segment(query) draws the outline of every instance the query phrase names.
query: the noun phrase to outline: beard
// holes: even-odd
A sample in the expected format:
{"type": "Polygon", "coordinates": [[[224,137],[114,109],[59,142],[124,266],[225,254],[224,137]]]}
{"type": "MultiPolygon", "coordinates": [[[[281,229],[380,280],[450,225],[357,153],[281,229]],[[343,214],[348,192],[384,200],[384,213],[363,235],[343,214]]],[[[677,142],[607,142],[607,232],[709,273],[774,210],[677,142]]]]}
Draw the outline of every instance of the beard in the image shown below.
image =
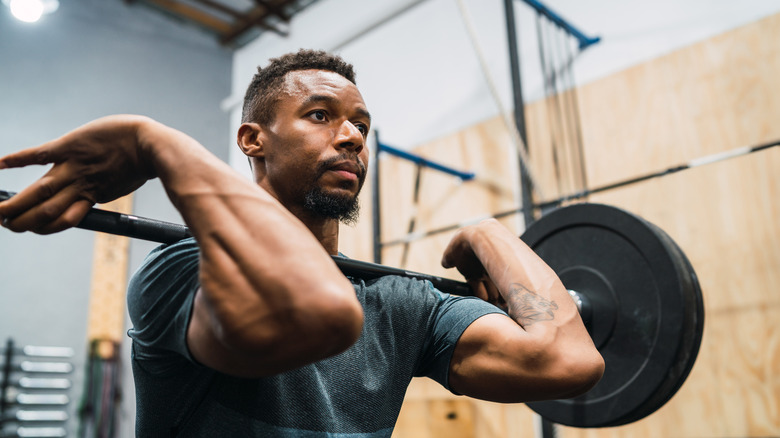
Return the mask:
{"type": "MultiPolygon", "coordinates": [[[[365,180],[366,172],[365,166],[359,160],[355,160],[360,168],[360,173],[358,176],[358,189],[355,195],[341,195],[327,192],[318,185],[314,184],[312,188],[307,191],[304,196],[304,208],[311,213],[323,218],[336,219],[345,224],[350,226],[355,225],[359,217],[359,212],[360,208],[359,203],[358,196],[365,180]]],[[[346,157],[335,157],[325,162],[321,163],[318,169],[317,175],[320,176],[330,168],[336,162],[343,161],[346,157]]],[[[345,183],[345,189],[348,189],[351,183],[345,183]]]]}
{"type": "Polygon", "coordinates": [[[344,224],[352,226],[356,223],[359,217],[359,204],[357,196],[340,196],[335,194],[327,193],[319,187],[315,187],[306,193],[304,200],[304,208],[308,211],[315,214],[320,217],[331,219],[337,219],[344,224]]]}

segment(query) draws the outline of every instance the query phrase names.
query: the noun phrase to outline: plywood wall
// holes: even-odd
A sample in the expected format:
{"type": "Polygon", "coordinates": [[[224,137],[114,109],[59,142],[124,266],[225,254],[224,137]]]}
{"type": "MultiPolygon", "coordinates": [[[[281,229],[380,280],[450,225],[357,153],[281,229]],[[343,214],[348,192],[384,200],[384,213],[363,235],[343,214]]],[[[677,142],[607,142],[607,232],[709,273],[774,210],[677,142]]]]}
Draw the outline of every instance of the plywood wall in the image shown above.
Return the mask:
{"type": "MultiPolygon", "coordinates": [[[[705,298],[706,320],[701,354],[686,384],[670,403],[648,419],[616,429],[583,433],[567,429],[564,437],[589,436],[780,436],[780,292],[780,147],[767,151],[699,168],[596,196],[591,201],[617,205],[639,214],[666,230],[682,246],[698,273],[705,298]]],[[[583,120],[589,177],[595,185],[688,161],[699,156],[780,139],[780,15],[775,15],[582,88],[583,120]]]]}
{"type": "MultiPolygon", "coordinates": [[[[687,382],[668,404],[648,418],[620,428],[587,430],[560,428],[560,437],[625,437],[780,436],[780,185],[780,149],[774,149],[595,195],[589,201],[614,205],[639,214],[667,231],[688,255],[699,276],[705,299],[706,321],[702,350],[687,382]]],[[[587,176],[591,187],[658,170],[708,154],[780,139],[780,15],[775,15],[579,88],[587,176]]],[[[382,158],[383,240],[404,236],[411,216],[416,214],[418,230],[431,229],[514,207],[514,159],[506,127],[497,118],[421,147],[415,152],[457,168],[474,171],[486,178],[469,184],[429,170],[423,173],[420,209],[412,210],[414,165],[396,159],[382,158]]],[[[421,380],[413,382],[394,437],[526,437],[534,435],[534,417],[524,405],[500,405],[451,396],[432,382],[421,380]]],[[[557,194],[551,169],[544,102],[528,105],[527,112],[535,173],[550,196],[557,194]]],[[[444,271],[438,263],[451,232],[414,242],[409,248],[407,269],[458,277],[444,271]]],[[[370,213],[359,227],[342,232],[353,256],[370,261],[370,213]]],[[[400,266],[402,246],[384,249],[384,264],[400,266]]],[[[516,219],[508,218],[505,225],[520,232],[516,219]]]]}

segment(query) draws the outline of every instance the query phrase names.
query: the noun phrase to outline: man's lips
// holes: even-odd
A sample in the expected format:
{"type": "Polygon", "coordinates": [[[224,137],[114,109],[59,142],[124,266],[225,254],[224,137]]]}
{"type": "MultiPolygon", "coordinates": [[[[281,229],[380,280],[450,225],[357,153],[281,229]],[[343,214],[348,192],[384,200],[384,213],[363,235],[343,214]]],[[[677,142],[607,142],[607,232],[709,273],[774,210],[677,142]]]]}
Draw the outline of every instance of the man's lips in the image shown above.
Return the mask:
{"type": "Polygon", "coordinates": [[[363,170],[359,165],[354,162],[350,161],[343,161],[327,168],[327,170],[334,172],[347,179],[356,180],[363,174],[363,170]]]}

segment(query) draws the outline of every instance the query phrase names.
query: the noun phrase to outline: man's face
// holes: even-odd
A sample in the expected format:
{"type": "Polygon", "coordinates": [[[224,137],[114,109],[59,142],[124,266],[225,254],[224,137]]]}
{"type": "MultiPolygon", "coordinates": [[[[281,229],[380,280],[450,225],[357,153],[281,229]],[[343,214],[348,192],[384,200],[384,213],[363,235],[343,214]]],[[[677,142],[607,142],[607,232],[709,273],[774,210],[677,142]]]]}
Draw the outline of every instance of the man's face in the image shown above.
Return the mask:
{"type": "Polygon", "coordinates": [[[291,210],[301,206],[309,212],[328,218],[338,218],[349,221],[355,219],[358,193],[364,183],[368,161],[368,150],[365,144],[370,124],[370,117],[360,93],[355,85],[340,75],[332,72],[319,70],[305,70],[290,72],[285,78],[285,86],[276,105],[274,121],[264,130],[264,163],[265,177],[258,182],[291,210]]]}

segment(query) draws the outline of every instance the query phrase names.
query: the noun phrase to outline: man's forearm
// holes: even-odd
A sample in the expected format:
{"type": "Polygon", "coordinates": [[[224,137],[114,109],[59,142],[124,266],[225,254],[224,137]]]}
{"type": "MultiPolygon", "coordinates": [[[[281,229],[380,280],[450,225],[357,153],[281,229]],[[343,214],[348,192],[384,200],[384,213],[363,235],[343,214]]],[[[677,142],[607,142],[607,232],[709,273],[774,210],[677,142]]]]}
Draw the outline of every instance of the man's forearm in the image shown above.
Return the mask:
{"type": "Polygon", "coordinates": [[[474,253],[481,262],[487,274],[499,290],[507,306],[508,314],[527,331],[534,330],[534,326],[550,324],[559,325],[570,320],[577,312],[576,307],[554,271],[525,244],[496,221],[490,221],[475,229],[471,240],[474,253]]]}

